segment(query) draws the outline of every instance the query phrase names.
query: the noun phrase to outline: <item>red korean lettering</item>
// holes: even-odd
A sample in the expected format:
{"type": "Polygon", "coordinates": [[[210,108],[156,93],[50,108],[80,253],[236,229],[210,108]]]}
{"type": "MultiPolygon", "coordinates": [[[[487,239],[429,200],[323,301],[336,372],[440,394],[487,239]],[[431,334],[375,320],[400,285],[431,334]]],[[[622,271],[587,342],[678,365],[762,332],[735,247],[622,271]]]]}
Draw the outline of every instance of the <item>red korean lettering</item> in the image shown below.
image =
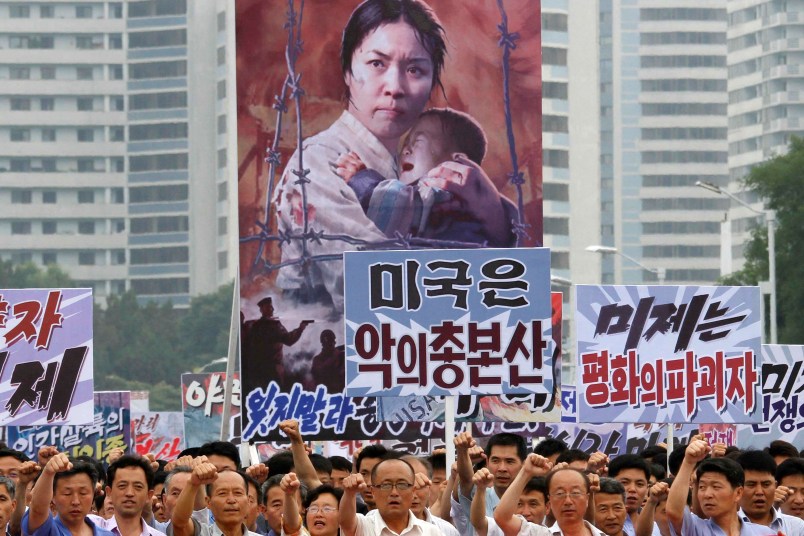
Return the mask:
{"type": "Polygon", "coordinates": [[[609,352],[605,350],[598,353],[592,353],[582,354],[581,359],[582,373],[582,383],[586,385],[586,389],[584,395],[589,406],[599,406],[608,404],[609,400],[609,352]]]}

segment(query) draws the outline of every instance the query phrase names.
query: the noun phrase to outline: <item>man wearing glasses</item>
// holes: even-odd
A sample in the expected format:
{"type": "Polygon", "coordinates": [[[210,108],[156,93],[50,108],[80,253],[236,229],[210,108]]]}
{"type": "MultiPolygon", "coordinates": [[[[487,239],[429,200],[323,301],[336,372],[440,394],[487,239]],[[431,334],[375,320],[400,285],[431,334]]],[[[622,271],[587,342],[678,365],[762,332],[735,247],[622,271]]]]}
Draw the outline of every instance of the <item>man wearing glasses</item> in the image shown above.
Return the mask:
{"type": "Polygon", "coordinates": [[[579,470],[567,468],[549,472],[553,464],[546,458],[536,454],[529,454],[525,460],[521,470],[503,495],[494,513],[494,519],[506,536],[604,536],[602,532],[584,519],[589,503],[589,493],[590,483],[587,476],[579,470]],[[555,522],[550,528],[529,522],[520,516],[515,516],[518,500],[526,484],[531,478],[547,474],[548,504],[555,522]]]}
{"type": "Polygon", "coordinates": [[[441,536],[441,532],[436,526],[417,519],[410,511],[413,500],[415,481],[414,471],[410,464],[401,459],[386,459],[375,465],[371,472],[372,492],[377,507],[366,515],[356,513],[356,495],[368,488],[362,474],[352,474],[343,481],[344,493],[339,505],[339,522],[343,536],[385,536],[391,533],[400,536],[441,536]]]}

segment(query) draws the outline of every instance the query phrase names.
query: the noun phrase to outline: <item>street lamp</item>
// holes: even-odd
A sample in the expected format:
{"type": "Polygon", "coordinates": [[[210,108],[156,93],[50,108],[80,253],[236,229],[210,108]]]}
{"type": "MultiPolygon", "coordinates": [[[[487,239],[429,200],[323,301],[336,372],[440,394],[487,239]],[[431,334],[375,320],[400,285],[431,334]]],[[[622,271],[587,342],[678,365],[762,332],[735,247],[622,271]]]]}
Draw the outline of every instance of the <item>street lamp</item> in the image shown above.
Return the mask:
{"type": "Polygon", "coordinates": [[[725,195],[740,205],[759,215],[764,216],[767,224],[768,242],[769,269],[770,289],[770,340],[771,344],[776,344],[777,340],[777,311],[776,288],[775,234],[776,214],[774,210],[760,210],[756,209],[730,192],[721,188],[714,184],[702,181],[696,181],[695,185],[712,192],[721,195],[725,195]]]}
{"type": "Polygon", "coordinates": [[[616,248],[602,245],[591,245],[584,248],[588,251],[603,254],[616,254],[630,261],[644,270],[654,274],[657,276],[658,282],[661,286],[665,283],[666,275],[666,269],[661,267],[655,268],[649,267],[632,257],[620,251],[616,248]]]}

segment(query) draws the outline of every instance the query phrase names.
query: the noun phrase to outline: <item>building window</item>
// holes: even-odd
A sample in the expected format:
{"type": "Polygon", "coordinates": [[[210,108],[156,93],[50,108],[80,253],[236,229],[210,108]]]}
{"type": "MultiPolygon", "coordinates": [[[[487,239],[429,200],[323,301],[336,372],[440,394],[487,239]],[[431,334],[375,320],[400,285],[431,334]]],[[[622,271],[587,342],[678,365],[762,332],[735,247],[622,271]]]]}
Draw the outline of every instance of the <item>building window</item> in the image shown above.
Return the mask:
{"type": "Polygon", "coordinates": [[[30,7],[26,5],[10,5],[9,10],[10,18],[30,18],[30,7]]]}
{"type": "Polygon", "coordinates": [[[111,253],[111,265],[122,265],[126,264],[126,255],[125,250],[113,250],[111,253]]]}
{"type": "Polygon", "coordinates": [[[78,221],[78,233],[84,235],[88,235],[95,234],[95,222],[90,220],[88,221],[78,221]]]}
{"type": "Polygon", "coordinates": [[[94,130],[91,128],[81,128],[77,130],[77,140],[80,142],[94,142],[94,130]]]}
{"type": "Polygon", "coordinates": [[[226,269],[228,266],[228,256],[227,252],[223,251],[225,252],[218,252],[218,269],[221,270],[226,269]]]}
{"type": "Polygon", "coordinates": [[[124,111],[125,107],[125,102],[123,96],[111,96],[110,99],[110,107],[112,111],[124,111]]]}
{"type": "Polygon", "coordinates": [[[119,234],[119,233],[123,233],[125,230],[125,221],[121,219],[119,220],[114,220],[113,223],[113,232],[119,234]]]}
{"type": "Polygon", "coordinates": [[[138,295],[152,295],[179,294],[189,292],[189,279],[185,278],[168,278],[164,279],[137,279],[131,280],[131,289],[138,295]]]}
{"type": "Polygon", "coordinates": [[[12,111],[27,111],[31,110],[31,99],[22,97],[12,97],[10,101],[10,106],[12,111]]]}
{"type": "Polygon", "coordinates": [[[95,172],[95,163],[94,159],[90,158],[78,158],[77,161],[77,167],[79,172],[95,172]]]}
{"type": "Polygon", "coordinates": [[[219,217],[218,220],[218,234],[219,236],[223,236],[227,234],[227,219],[224,215],[224,217],[219,217]]]}
{"type": "Polygon", "coordinates": [[[44,97],[39,99],[40,105],[40,110],[45,111],[53,111],[55,108],[55,102],[54,98],[50,97],[44,97]]]}
{"type": "Polygon", "coordinates": [[[224,99],[226,96],[226,80],[219,80],[217,83],[217,97],[220,101],[220,99],[224,99]]]}
{"type": "Polygon", "coordinates": [[[119,19],[123,18],[123,7],[122,3],[118,2],[114,2],[109,4],[109,9],[110,17],[115,19],[119,19]]]}
{"type": "Polygon", "coordinates": [[[217,130],[218,134],[223,134],[227,132],[227,119],[225,115],[220,115],[217,119],[217,130]]]}
{"type": "Polygon", "coordinates": [[[76,18],[92,18],[93,11],[91,5],[77,5],[76,8],[76,18]]]}
{"type": "Polygon", "coordinates": [[[57,194],[55,190],[42,191],[42,204],[55,204],[57,201],[57,194]]]}
{"type": "Polygon", "coordinates": [[[56,159],[54,158],[42,158],[41,161],[41,170],[47,172],[57,172],[56,159]]]}
{"type": "Polygon", "coordinates": [[[10,69],[10,79],[15,80],[25,80],[30,79],[30,68],[17,66],[11,66],[10,69]]]}
{"type": "Polygon", "coordinates": [[[40,78],[43,80],[52,80],[56,78],[56,68],[53,66],[40,66],[40,78]]]}
{"type": "Polygon", "coordinates": [[[32,190],[14,189],[11,192],[11,199],[12,203],[17,204],[32,204],[32,190]]]}
{"type": "Polygon", "coordinates": [[[13,235],[27,235],[31,234],[31,222],[25,221],[12,221],[11,224],[11,231],[13,235]]]}
{"type": "Polygon", "coordinates": [[[122,65],[109,65],[109,75],[111,80],[123,80],[123,69],[122,65]]]}
{"type": "Polygon", "coordinates": [[[30,141],[30,130],[23,128],[10,128],[10,140],[13,142],[26,142],[30,141]]]}
{"type": "Polygon", "coordinates": [[[82,67],[76,67],[76,76],[77,80],[93,80],[93,67],[82,67]]]}
{"type": "Polygon", "coordinates": [[[124,158],[120,157],[114,157],[110,159],[111,166],[111,170],[117,172],[125,172],[125,165],[124,158]]]}
{"type": "Polygon", "coordinates": [[[225,64],[226,58],[226,53],[225,46],[222,46],[217,49],[217,65],[221,66],[225,64]]]}
{"type": "Polygon", "coordinates": [[[90,49],[95,48],[94,41],[94,36],[76,36],[76,49],[90,49]]]}
{"type": "Polygon", "coordinates": [[[217,192],[218,190],[217,197],[218,201],[225,201],[228,197],[228,185],[225,181],[217,185],[217,192]]]}
{"type": "Polygon", "coordinates": [[[48,235],[52,235],[57,233],[57,222],[54,220],[46,220],[42,222],[42,234],[48,235]]]}
{"type": "Polygon", "coordinates": [[[77,103],[77,107],[78,111],[92,111],[94,108],[94,97],[78,97],[76,101],[77,103]]]}
{"type": "Polygon", "coordinates": [[[14,252],[11,256],[11,260],[13,264],[22,264],[32,262],[32,254],[29,252],[14,252]]]}
{"type": "Polygon", "coordinates": [[[122,49],[123,45],[122,34],[109,34],[109,49],[122,49]]]}
{"type": "Polygon", "coordinates": [[[78,190],[78,204],[91,204],[95,202],[95,194],[94,190],[78,190]]]}
{"type": "Polygon", "coordinates": [[[51,265],[57,265],[57,252],[42,252],[42,264],[46,266],[51,265]]]}
{"type": "Polygon", "coordinates": [[[95,256],[95,251],[81,251],[78,255],[78,264],[85,266],[96,265],[95,256]]]}
{"type": "Polygon", "coordinates": [[[13,158],[10,162],[10,170],[13,172],[25,172],[30,171],[31,165],[30,159],[24,158],[13,158]]]}
{"type": "Polygon", "coordinates": [[[41,138],[43,142],[56,142],[56,128],[42,128],[41,133],[41,138]]]}
{"type": "Polygon", "coordinates": [[[117,204],[125,204],[125,199],[124,188],[111,188],[111,199],[112,203],[117,204]]]}
{"type": "Polygon", "coordinates": [[[217,153],[217,166],[220,170],[220,168],[225,168],[227,164],[227,153],[225,148],[223,149],[219,149],[217,153]]]}
{"type": "Polygon", "coordinates": [[[42,5],[39,9],[40,18],[46,19],[47,18],[54,18],[55,14],[55,7],[51,5],[42,5]]]}
{"type": "Polygon", "coordinates": [[[110,141],[120,142],[125,141],[125,134],[124,127],[120,126],[114,126],[110,128],[110,141]]]}

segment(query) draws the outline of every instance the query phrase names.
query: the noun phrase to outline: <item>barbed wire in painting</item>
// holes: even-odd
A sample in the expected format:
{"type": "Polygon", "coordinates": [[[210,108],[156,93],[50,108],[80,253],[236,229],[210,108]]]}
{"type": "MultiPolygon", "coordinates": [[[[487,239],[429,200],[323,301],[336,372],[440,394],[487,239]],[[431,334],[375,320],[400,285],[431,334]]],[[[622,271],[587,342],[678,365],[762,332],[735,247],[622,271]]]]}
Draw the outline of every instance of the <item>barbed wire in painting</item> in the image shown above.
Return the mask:
{"type": "MultiPolygon", "coordinates": [[[[342,254],[309,254],[308,244],[326,241],[338,241],[367,250],[416,249],[442,248],[446,249],[487,247],[487,243],[480,243],[417,237],[410,234],[404,235],[398,232],[386,240],[371,241],[344,234],[331,234],[310,226],[306,186],[312,181],[308,176],[310,170],[304,168],[301,100],[305,94],[301,83],[302,75],[296,68],[298,58],[303,53],[302,26],[304,0],[300,1],[296,10],[294,0],[289,0],[284,27],[288,35],[285,51],[287,73],[280,92],[274,96],[272,107],[276,112],[276,125],[271,145],[266,149],[264,161],[268,164],[267,187],[264,209],[265,221],[255,221],[260,232],[240,237],[240,244],[257,242],[259,246],[251,266],[252,273],[258,272],[267,273],[289,266],[300,266],[305,282],[312,288],[311,270],[314,263],[342,259],[342,254]],[[278,166],[282,164],[279,147],[283,118],[289,111],[289,98],[292,102],[297,120],[297,167],[291,171],[296,176],[295,183],[301,191],[302,232],[275,230],[271,226],[272,206],[278,166]],[[266,255],[266,246],[272,243],[290,243],[295,241],[301,244],[301,255],[273,264],[266,255]]],[[[502,21],[496,26],[500,31],[498,46],[502,48],[503,92],[503,104],[507,136],[512,168],[507,175],[508,181],[517,189],[517,219],[510,222],[516,237],[516,247],[522,239],[528,238],[527,229],[531,226],[523,222],[524,196],[522,186],[525,180],[518,161],[509,94],[511,51],[516,49],[516,42],[520,37],[517,32],[509,32],[507,16],[502,0],[497,0],[502,21]]],[[[259,141],[250,151],[239,168],[239,176],[244,175],[244,166],[248,167],[260,145],[259,141]]],[[[261,172],[261,162],[258,162],[258,180],[261,172]]]]}

